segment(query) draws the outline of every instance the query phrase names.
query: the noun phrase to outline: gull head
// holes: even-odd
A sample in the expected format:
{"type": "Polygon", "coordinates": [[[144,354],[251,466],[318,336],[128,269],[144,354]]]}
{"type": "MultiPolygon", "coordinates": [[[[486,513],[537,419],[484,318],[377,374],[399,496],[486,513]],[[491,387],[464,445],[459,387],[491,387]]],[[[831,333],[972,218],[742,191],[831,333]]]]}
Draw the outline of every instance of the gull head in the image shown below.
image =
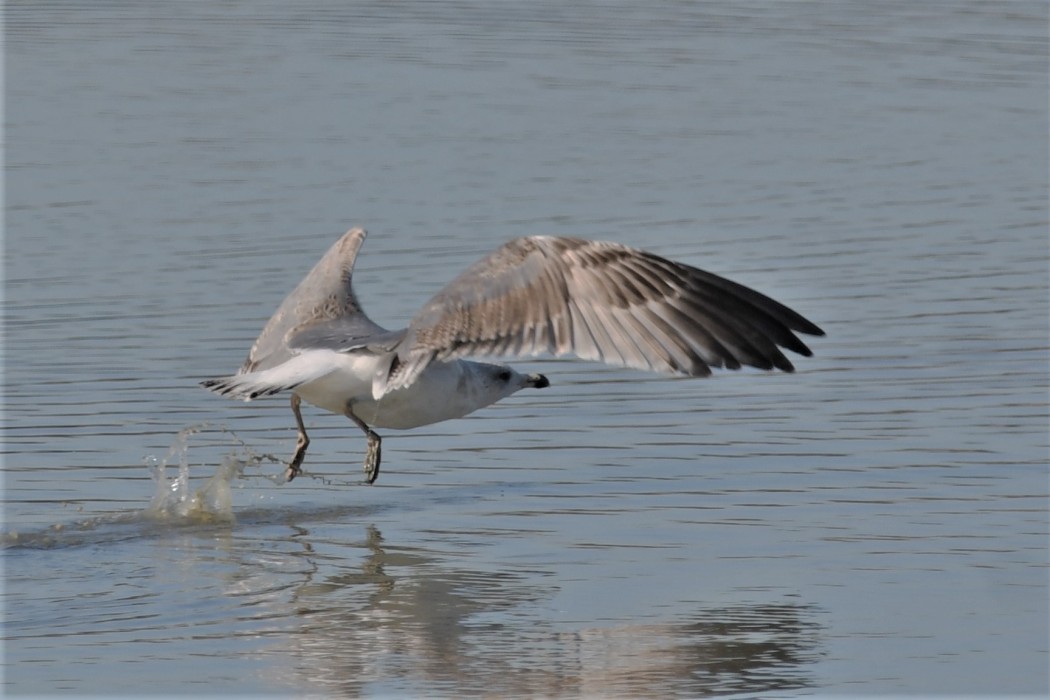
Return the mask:
{"type": "Polygon", "coordinates": [[[521,373],[506,365],[471,362],[470,365],[475,375],[474,381],[476,389],[485,394],[488,399],[495,401],[513,394],[525,388],[546,388],[551,384],[546,376],[537,373],[529,374],[521,373]]]}

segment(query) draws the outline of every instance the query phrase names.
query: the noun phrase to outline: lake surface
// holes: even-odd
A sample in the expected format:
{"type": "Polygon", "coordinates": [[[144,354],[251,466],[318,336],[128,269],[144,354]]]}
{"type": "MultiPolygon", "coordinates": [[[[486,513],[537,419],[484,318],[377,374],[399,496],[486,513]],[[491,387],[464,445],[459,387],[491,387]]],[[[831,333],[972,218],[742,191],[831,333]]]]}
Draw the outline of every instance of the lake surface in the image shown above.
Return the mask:
{"type": "Polygon", "coordinates": [[[137,2],[15,2],[6,3],[6,166],[3,515],[4,691],[11,695],[272,694],[284,696],[759,697],[821,695],[1048,693],[1048,450],[1047,5],[1039,2],[869,3],[137,2]],[[198,380],[235,371],[272,310],[335,239],[353,224],[371,230],[354,279],[366,310],[385,326],[400,327],[432,293],[486,251],[515,236],[540,233],[614,239],[726,275],[791,305],[828,331],[792,375],[725,371],[706,381],[673,379],[567,360],[520,363],[551,378],[550,390],[522,393],[466,419],[386,436],[383,474],[372,488],[360,482],[365,440],[345,419],[306,408],[313,443],[300,480],[278,483],[296,436],[286,398],[231,403],[198,388],[198,380]]]}

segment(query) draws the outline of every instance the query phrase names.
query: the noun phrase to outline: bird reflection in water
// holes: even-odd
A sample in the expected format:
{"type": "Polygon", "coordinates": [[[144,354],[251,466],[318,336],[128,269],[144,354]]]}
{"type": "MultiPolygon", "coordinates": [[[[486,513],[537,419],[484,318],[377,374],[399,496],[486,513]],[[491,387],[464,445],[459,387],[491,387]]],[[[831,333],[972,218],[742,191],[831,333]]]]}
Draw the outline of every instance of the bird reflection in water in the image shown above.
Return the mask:
{"type": "Polygon", "coordinates": [[[516,574],[448,569],[448,565],[424,550],[387,546],[378,530],[371,526],[362,545],[370,551],[358,570],[333,574],[301,585],[294,595],[300,626],[283,644],[282,657],[293,666],[280,669],[282,680],[302,689],[350,695],[366,693],[425,694],[441,689],[460,694],[593,697],[643,697],[767,692],[807,688],[812,684],[807,667],[819,658],[817,611],[813,606],[784,602],[699,607],[685,619],[663,622],[616,623],[571,629],[571,623],[542,620],[535,611],[556,595],[558,584],[545,582],[541,571],[516,574]]]}

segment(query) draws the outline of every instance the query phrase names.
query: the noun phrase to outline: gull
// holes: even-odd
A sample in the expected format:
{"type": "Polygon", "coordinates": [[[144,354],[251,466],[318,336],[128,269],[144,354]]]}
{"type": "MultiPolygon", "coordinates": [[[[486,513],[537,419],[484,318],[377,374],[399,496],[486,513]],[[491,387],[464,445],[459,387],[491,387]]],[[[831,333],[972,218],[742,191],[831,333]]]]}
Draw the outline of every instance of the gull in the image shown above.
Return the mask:
{"type": "Polygon", "coordinates": [[[409,429],[464,416],[527,388],[548,388],[549,380],[542,374],[521,374],[507,365],[476,361],[465,358],[567,356],[636,369],[696,377],[710,376],[712,367],[738,369],[745,366],[789,372],[795,370],[780,347],[808,357],[813,353],[793,332],[821,336],[823,330],[786,306],[754,290],[700,269],[613,242],[534,235],[511,240],[467,269],[426,302],[406,328],[390,332],[366,316],[353,290],[353,266],[367,232],[353,227],[338,240],[286,298],[266,324],[236,375],[202,381],[200,385],[221,395],[247,400],[291,391],[291,407],[298,430],[296,446],[284,476],[289,482],[299,474],[310,441],[299,409],[302,401],[350,419],[368,437],[363,469],[368,485],[378,478],[382,443],[374,428],[409,429]]]}

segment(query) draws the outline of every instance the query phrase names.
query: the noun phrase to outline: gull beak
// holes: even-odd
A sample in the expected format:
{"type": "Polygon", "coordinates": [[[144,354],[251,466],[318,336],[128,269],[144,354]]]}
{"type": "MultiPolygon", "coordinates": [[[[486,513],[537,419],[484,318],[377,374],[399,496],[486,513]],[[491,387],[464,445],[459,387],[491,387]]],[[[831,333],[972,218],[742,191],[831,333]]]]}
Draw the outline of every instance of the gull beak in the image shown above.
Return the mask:
{"type": "Polygon", "coordinates": [[[527,380],[527,386],[535,388],[547,388],[550,384],[550,383],[546,376],[538,373],[528,375],[527,380]]]}

